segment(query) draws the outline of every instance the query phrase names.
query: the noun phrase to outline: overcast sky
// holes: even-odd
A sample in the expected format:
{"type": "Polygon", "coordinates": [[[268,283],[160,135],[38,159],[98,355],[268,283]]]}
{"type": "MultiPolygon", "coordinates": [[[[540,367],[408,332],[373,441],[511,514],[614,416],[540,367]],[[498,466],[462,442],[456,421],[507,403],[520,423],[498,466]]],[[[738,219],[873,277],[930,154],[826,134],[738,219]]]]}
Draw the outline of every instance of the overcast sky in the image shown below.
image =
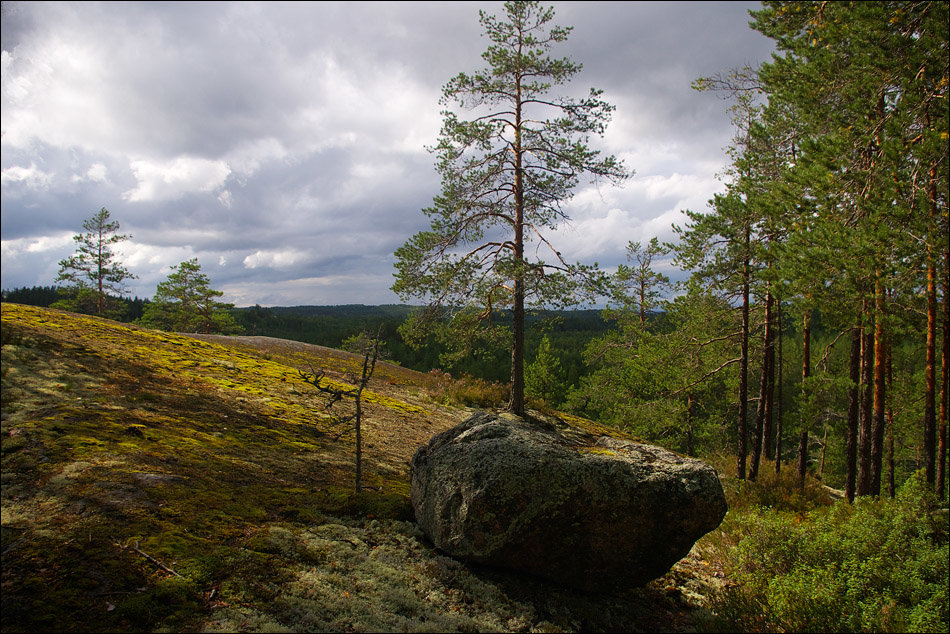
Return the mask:
{"type": "MultiPolygon", "coordinates": [[[[422,211],[439,192],[440,181],[426,147],[437,142],[441,87],[456,74],[483,68],[486,44],[477,10],[502,15],[502,2],[287,2],[242,3],[2,2],[2,288],[55,284],[59,261],[76,250],[72,237],[103,206],[132,238],[119,246],[120,259],[138,278],[128,284],[129,295],[151,297],[172,266],[195,257],[225,301],[245,306],[402,303],[392,291],[394,251],[428,223],[422,211]]],[[[624,262],[627,242],[672,239],[671,224],[682,222],[682,209],[702,210],[717,190],[732,132],[726,101],[691,89],[693,79],[768,59],[773,43],[748,27],[753,2],[554,2],[557,24],[575,27],[568,41],[551,52],[584,64],[567,89],[581,94],[598,87],[617,110],[599,146],[637,172],[623,187],[584,185],[567,207],[572,220],[551,238],[569,261],[598,262],[608,270],[624,262]]]]}

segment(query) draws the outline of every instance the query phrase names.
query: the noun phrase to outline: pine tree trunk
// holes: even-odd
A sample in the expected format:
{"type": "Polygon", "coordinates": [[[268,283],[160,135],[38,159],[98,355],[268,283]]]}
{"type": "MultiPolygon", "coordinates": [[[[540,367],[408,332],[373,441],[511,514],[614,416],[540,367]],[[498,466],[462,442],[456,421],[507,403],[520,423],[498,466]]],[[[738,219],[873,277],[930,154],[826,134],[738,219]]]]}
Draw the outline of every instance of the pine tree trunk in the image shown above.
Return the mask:
{"type": "Polygon", "coordinates": [[[879,280],[876,286],[876,316],[874,334],[874,348],[875,352],[874,371],[874,385],[873,420],[871,446],[871,495],[880,495],[883,463],[883,450],[885,419],[885,400],[886,396],[885,369],[886,348],[883,317],[885,304],[883,284],[879,280]]]}
{"type": "Polygon", "coordinates": [[[515,274],[513,294],[513,312],[511,374],[511,390],[508,411],[522,417],[525,411],[524,398],[524,366],[525,316],[524,301],[525,297],[524,274],[524,240],[523,236],[524,224],[524,186],[522,164],[521,129],[522,123],[521,119],[522,111],[521,86],[519,82],[516,98],[515,157],[515,211],[514,242],[515,274]]]}
{"type": "Polygon", "coordinates": [[[775,473],[780,475],[781,469],[782,456],[783,408],[783,332],[781,302],[779,302],[777,309],[777,331],[778,346],[777,369],[776,427],[775,428],[775,473]]]}
{"type": "Polygon", "coordinates": [[[924,416],[923,443],[926,481],[932,488],[935,484],[936,478],[936,369],[936,340],[937,318],[936,279],[936,268],[932,254],[928,256],[927,271],[927,317],[924,416]]]}
{"type": "Polygon", "coordinates": [[[859,417],[861,354],[861,327],[856,324],[852,330],[849,370],[849,375],[851,382],[851,386],[848,391],[849,397],[849,403],[847,425],[846,465],[847,472],[846,489],[846,495],[849,502],[853,502],[855,497],[857,474],[858,424],[859,417]]]}
{"type": "Polygon", "coordinates": [[[693,433],[693,424],[695,404],[695,398],[693,393],[689,392],[687,399],[687,409],[686,414],[687,418],[686,431],[686,456],[695,457],[695,451],[693,433]]]}
{"type": "Polygon", "coordinates": [[[766,322],[767,374],[768,379],[765,393],[766,397],[764,413],[763,438],[763,453],[764,459],[772,460],[773,456],[772,450],[774,438],[773,420],[775,384],[776,358],[775,345],[776,331],[773,312],[774,304],[774,298],[770,294],[767,301],[766,322]]]}
{"type": "MultiPolygon", "coordinates": [[[[742,301],[742,332],[740,346],[739,408],[738,419],[737,477],[739,479],[746,479],[747,424],[748,370],[749,305],[750,283],[749,261],[746,259],[743,270],[742,301]]],[[[750,229],[746,228],[746,245],[748,245],[750,237],[750,229]]]]}
{"type": "MultiPolygon", "coordinates": [[[[895,496],[895,459],[894,454],[893,413],[892,400],[887,403],[886,410],[886,426],[888,477],[888,494],[892,500],[895,496]]],[[[891,392],[893,376],[892,359],[892,351],[890,345],[887,346],[886,373],[887,392],[891,392]]]]}
{"type": "MultiPolygon", "coordinates": [[[[943,283],[943,348],[941,366],[941,397],[939,431],[938,461],[936,490],[939,499],[943,499],[945,492],[948,431],[948,398],[950,398],[950,280],[944,276],[943,283]]],[[[944,250],[945,274],[950,270],[950,250],[944,250]]]]}
{"type": "MultiPolygon", "coordinates": [[[[872,405],[873,361],[874,356],[873,347],[873,331],[870,323],[865,323],[863,327],[861,353],[860,419],[858,445],[858,478],[856,490],[856,495],[861,496],[869,494],[871,482],[870,474],[871,470],[872,405]]],[[[865,318],[869,313],[865,312],[865,318]]]]}
{"type": "Polygon", "coordinates": [[[803,430],[800,435],[798,455],[798,469],[799,483],[801,487],[804,487],[807,469],[808,455],[808,434],[807,430],[803,430]]]}
{"type": "MultiPolygon", "coordinates": [[[[806,386],[807,380],[810,376],[811,359],[810,348],[811,324],[811,315],[810,311],[806,311],[803,319],[802,390],[803,396],[806,394],[806,386]]],[[[802,401],[801,427],[799,447],[799,474],[800,484],[804,486],[805,475],[807,464],[807,448],[808,426],[807,415],[804,409],[804,404],[805,400],[803,397],[802,401]]]]}
{"type": "Polygon", "coordinates": [[[355,490],[358,494],[361,490],[362,468],[361,415],[362,416],[361,402],[362,384],[357,393],[355,400],[355,440],[356,444],[355,485],[355,490]]]}
{"type": "Polygon", "coordinates": [[[765,306],[765,324],[762,367],[760,383],[759,400],[757,407],[753,438],[752,455],[749,478],[751,480],[756,480],[762,454],[768,452],[768,439],[771,433],[771,406],[769,394],[772,385],[771,378],[773,361],[772,336],[772,311],[773,299],[770,292],[767,292],[765,306]]]}

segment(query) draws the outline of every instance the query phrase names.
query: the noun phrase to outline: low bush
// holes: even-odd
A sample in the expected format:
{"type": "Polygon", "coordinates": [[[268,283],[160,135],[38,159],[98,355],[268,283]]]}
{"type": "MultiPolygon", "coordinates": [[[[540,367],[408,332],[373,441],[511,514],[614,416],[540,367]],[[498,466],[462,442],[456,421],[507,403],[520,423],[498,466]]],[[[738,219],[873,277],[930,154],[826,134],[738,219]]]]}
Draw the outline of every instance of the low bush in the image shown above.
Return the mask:
{"type": "Polygon", "coordinates": [[[950,583],[947,521],[931,492],[914,476],[900,490],[895,499],[859,498],[853,506],[844,501],[802,513],[761,508],[733,509],[723,529],[731,534],[733,547],[722,552],[730,576],[735,583],[717,595],[712,606],[719,619],[716,627],[722,631],[909,632],[948,632],[948,608],[950,583]]]}

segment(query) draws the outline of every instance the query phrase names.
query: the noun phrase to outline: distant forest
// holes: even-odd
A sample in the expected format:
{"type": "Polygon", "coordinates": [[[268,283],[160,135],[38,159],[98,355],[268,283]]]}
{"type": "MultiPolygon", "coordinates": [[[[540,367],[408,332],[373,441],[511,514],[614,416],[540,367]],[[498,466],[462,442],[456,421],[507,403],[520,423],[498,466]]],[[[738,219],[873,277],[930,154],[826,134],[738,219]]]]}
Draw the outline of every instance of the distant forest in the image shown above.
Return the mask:
{"type": "MultiPolygon", "coordinates": [[[[406,344],[398,330],[408,317],[419,308],[406,305],[354,305],[233,308],[231,312],[244,335],[266,336],[338,348],[349,338],[364,332],[374,334],[379,330],[388,354],[387,360],[424,373],[437,368],[458,376],[467,375],[488,381],[508,382],[510,350],[504,346],[491,350],[482,350],[478,357],[468,357],[448,368],[439,360],[445,348],[433,339],[421,348],[415,349],[406,344]]],[[[582,356],[586,347],[593,340],[608,330],[609,324],[600,310],[576,310],[572,311],[551,311],[531,316],[527,342],[528,360],[533,361],[543,335],[548,337],[552,350],[560,363],[566,385],[575,385],[589,372],[582,356]]],[[[2,291],[1,300],[47,308],[62,297],[57,286],[34,286],[2,291]]],[[[127,306],[122,321],[130,323],[140,319],[148,299],[116,298],[127,306]]],[[[509,317],[500,312],[494,321],[504,326],[509,317]]]]}

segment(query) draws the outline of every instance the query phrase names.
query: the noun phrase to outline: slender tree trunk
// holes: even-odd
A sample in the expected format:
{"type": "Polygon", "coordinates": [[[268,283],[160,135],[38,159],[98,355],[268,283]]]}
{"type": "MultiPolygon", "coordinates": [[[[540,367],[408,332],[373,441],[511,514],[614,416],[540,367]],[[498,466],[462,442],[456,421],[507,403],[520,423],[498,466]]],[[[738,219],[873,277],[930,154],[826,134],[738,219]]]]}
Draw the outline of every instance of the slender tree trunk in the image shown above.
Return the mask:
{"type": "MultiPolygon", "coordinates": [[[[810,346],[811,326],[811,310],[805,312],[803,319],[803,329],[802,386],[803,398],[807,395],[806,383],[810,376],[811,360],[810,346]]],[[[804,406],[807,399],[802,398],[801,428],[799,446],[799,477],[801,485],[804,485],[807,466],[808,434],[808,428],[807,413],[804,406]]]]}
{"type": "Polygon", "coordinates": [[[783,331],[781,301],[779,301],[777,308],[777,333],[778,343],[777,376],[776,417],[775,438],[775,473],[780,475],[782,458],[783,405],[783,331]]]}
{"type": "Polygon", "coordinates": [[[99,224],[97,248],[97,312],[100,317],[104,315],[104,285],[103,283],[105,274],[103,265],[104,251],[103,245],[105,238],[101,221],[99,224]]]}
{"type": "Polygon", "coordinates": [[[874,336],[875,361],[874,366],[874,383],[873,420],[871,446],[871,494],[880,496],[883,462],[883,450],[885,419],[885,400],[886,396],[885,369],[886,348],[883,317],[885,305],[885,298],[883,284],[879,279],[876,285],[876,314],[874,336]]]}
{"type": "MultiPolygon", "coordinates": [[[[862,496],[870,493],[871,481],[871,448],[872,426],[872,406],[873,362],[874,357],[873,344],[873,330],[871,321],[866,319],[863,325],[861,355],[862,376],[860,391],[860,420],[858,446],[858,478],[856,494],[862,496]]],[[[865,310],[865,318],[871,314],[865,310]]]]}
{"type": "Polygon", "coordinates": [[[524,184],[523,180],[521,134],[522,124],[522,110],[521,85],[520,80],[517,86],[515,124],[515,211],[514,242],[515,274],[513,294],[513,313],[511,375],[511,393],[507,411],[522,417],[525,411],[524,398],[524,365],[525,317],[524,298],[525,294],[524,279],[524,240],[523,236],[524,222],[524,184]]]}
{"type": "Polygon", "coordinates": [[[847,425],[846,465],[847,473],[846,495],[849,502],[853,502],[855,497],[857,474],[858,425],[860,404],[860,393],[861,345],[862,338],[860,325],[856,325],[852,330],[849,370],[849,375],[851,382],[851,386],[848,391],[849,395],[849,403],[847,425]]]}
{"type": "Polygon", "coordinates": [[[807,431],[802,433],[799,440],[798,459],[798,467],[799,483],[801,487],[804,487],[807,470],[808,454],[808,434],[807,431]]]}
{"type": "Polygon", "coordinates": [[[641,326],[645,325],[645,314],[646,288],[647,282],[645,277],[641,273],[641,278],[639,282],[639,319],[641,326]]]}
{"type": "Polygon", "coordinates": [[[825,462],[827,443],[828,429],[826,425],[824,431],[820,461],[819,465],[818,480],[823,480],[823,473],[825,462]]]}
{"type": "Polygon", "coordinates": [[[767,378],[765,394],[766,398],[765,403],[762,444],[764,459],[772,460],[773,456],[772,450],[774,436],[773,419],[775,384],[775,344],[776,332],[773,309],[775,302],[774,297],[769,295],[767,299],[766,316],[766,331],[765,338],[766,342],[767,378]]]}
{"type": "Polygon", "coordinates": [[[947,276],[950,275],[950,250],[944,250],[945,265],[943,283],[943,346],[941,366],[941,395],[939,433],[938,462],[936,490],[939,499],[943,499],[945,492],[948,431],[948,398],[950,398],[950,281],[947,276]]]}
{"type": "Polygon", "coordinates": [[[771,293],[767,290],[765,305],[765,323],[762,366],[759,395],[754,430],[751,462],[749,479],[754,481],[757,477],[761,455],[768,452],[768,440],[771,433],[771,405],[769,395],[772,384],[771,377],[773,364],[772,331],[772,311],[773,299],[771,293]]]}
{"type": "MultiPolygon", "coordinates": [[[[747,424],[748,370],[749,307],[750,285],[749,259],[745,259],[743,271],[742,300],[742,333],[740,345],[739,409],[738,420],[737,478],[743,480],[746,476],[747,424]]],[[[745,236],[747,248],[750,240],[750,231],[747,227],[745,236]]]]}
{"type": "Polygon", "coordinates": [[[355,485],[355,490],[358,494],[361,490],[362,470],[362,450],[361,427],[361,418],[362,414],[361,401],[361,396],[363,388],[362,383],[355,398],[355,440],[356,444],[355,485]]]}
{"type": "Polygon", "coordinates": [[[695,451],[693,433],[693,424],[695,404],[695,398],[693,392],[689,392],[687,398],[687,409],[686,414],[687,418],[686,431],[686,454],[691,457],[695,456],[695,451]]]}
{"type": "MultiPolygon", "coordinates": [[[[893,408],[891,399],[886,406],[886,431],[888,475],[888,494],[892,500],[895,496],[895,469],[894,446],[893,423],[893,408]]],[[[890,344],[888,344],[886,354],[886,380],[888,393],[891,393],[893,376],[892,359],[892,350],[890,344]]]]}
{"type": "Polygon", "coordinates": [[[936,267],[932,253],[929,252],[927,266],[927,316],[924,419],[923,440],[926,481],[933,488],[936,480],[936,357],[937,308],[936,287],[936,267]]]}

